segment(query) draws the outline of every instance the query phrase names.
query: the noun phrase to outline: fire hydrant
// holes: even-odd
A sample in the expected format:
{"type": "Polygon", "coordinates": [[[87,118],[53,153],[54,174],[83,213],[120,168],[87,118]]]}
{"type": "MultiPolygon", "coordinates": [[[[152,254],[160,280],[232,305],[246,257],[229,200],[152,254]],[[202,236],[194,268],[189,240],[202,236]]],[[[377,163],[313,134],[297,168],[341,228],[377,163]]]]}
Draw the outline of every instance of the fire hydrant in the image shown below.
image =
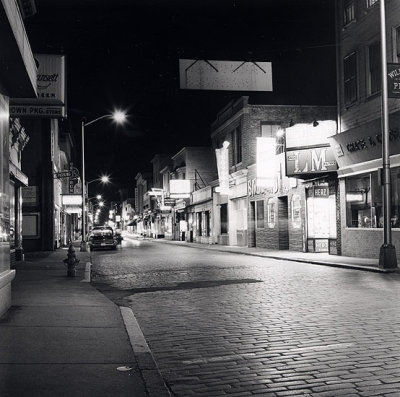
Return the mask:
{"type": "Polygon", "coordinates": [[[68,249],[67,258],[63,260],[64,263],[67,267],[67,276],[70,277],[75,277],[76,275],[76,266],[78,265],[79,261],[76,257],[75,251],[72,244],[71,244],[68,249]]]}

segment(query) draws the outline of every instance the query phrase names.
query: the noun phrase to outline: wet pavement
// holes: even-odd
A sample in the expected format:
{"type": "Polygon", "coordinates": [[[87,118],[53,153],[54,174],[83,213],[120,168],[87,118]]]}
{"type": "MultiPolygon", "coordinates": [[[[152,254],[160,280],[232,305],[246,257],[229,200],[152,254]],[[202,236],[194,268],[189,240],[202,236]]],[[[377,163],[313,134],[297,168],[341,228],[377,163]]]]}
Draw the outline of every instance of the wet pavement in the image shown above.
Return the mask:
{"type": "Polygon", "coordinates": [[[92,256],[94,285],[118,305],[131,307],[172,396],[284,396],[288,395],[331,396],[400,396],[400,305],[400,275],[396,273],[376,273],[230,253],[149,241],[140,241],[128,238],[124,242],[123,248],[116,252],[97,252],[92,256]]]}

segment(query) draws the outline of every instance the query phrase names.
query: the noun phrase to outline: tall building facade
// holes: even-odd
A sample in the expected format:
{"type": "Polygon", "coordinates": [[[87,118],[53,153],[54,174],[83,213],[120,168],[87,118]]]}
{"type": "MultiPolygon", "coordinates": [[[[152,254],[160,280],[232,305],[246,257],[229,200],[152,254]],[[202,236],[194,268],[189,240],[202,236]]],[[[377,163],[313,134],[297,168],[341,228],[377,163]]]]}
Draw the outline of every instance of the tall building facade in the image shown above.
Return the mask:
{"type": "MultiPolygon", "coordinates": [[[[383,242],[383,199],[380,172],[382,165],[381,94],[380,7],[378,0],[337,0],[336,4],[338,123],[338,134],[332,138],[331,143],[339,165],[339,187],[340,193],[342,254],[348,256],[358,256],[379,257],[380,247],[383,242]]],[[[398,100],[389,98],[389,116],[392,194],[391,195],[391,224],[394,245],[398,247],[400,243],[400,104],[398,100]]],[[[388,71],[400,69],[400,3],[395,0],[386,0],[386,34],[388,71]]]]}
{"type": "MultiPolygon", "coordinates": [[[[10,232],[10,146],[9,142],[10,126],[10,98],[19,97],[37,98],[36,83],[36,66],[25,30],[21,11],[16,0],[0,0],[0,39],[2,50],[0,66],[0,316],[11,306],[11,282],[15,275],[15,270],[10,269],[10,243],[11,239],[10,232]]],[[[16,190],[11,190],[12,195],[16,190]]]]}
{"type": "Polygon", "coordinates": [[[212,126],[212,144],[217,156],[219,179],[219,186],[213,189],[213,232],[215,236],[215,243],[221,244],[268,248],[273,249],[321,252],[330,252],[330,238],[332,247],[336,245],[336,206],[335,201],[336,162],[333,158],[327,137],[336,133],[336,108],[332,106],[290,105],[269,105],[252,103],[250,97],[242,97],[228,105],[219,112],[212,126]],[[317,201],[322,208],[330,207],[330,216],[323,219],[316,213],[325,211],[316,207],[317,201]],[[315,192],[319,193],[324,192],[325,201],[314,200],[315,192]],[[225,167],[227,188],[222,189],[223,181],[221,175],[225,167]],[[224,165],[223,156],[217,154],[222,150],[226,152],[224,165]]]}

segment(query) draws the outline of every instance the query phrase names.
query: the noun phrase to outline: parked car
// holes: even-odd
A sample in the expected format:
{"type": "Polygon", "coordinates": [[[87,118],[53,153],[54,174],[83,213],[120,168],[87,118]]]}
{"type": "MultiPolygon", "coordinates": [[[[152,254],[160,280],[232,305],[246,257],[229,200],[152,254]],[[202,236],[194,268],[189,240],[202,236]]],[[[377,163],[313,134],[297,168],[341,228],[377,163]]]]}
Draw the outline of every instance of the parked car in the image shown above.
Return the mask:
{"type": "Polygon", "coordinates": [[[91,250],[99,249],[113,249],[115,250],[118,244],[118,239],[116,235],[111,227],[107,227],[94,227],[91,231],[89,238],[89,245],[91,250]]]}

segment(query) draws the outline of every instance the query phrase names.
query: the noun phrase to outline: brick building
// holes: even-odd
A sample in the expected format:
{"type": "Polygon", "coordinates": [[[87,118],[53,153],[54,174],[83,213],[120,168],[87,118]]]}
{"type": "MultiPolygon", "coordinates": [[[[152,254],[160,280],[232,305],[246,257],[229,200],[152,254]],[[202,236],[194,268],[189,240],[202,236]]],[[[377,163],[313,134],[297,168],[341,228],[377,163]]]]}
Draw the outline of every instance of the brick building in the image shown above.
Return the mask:
{"type": "MultiPolygon", "coordinates": [[[[342,255],[378,258],[383,239],[383,206],[382,187],[380,183],[379,170],[382,166],[381,103],[380,3],[376,0],[360,1],[336,0],[337,52],[338,134],[333,137],[331,144],[337,157],[339,182],[341,217],[341,233],[342,255]]],[[[391,222],[393,242],[395,246],[400,247],[400,102],[395,99],[388,99],[389,111],[391,182],[392,186],[391,205],[392,218],[391,222]]],[[[388,71],[393,67],[398,69],[400,60],[400,2],[393,0],[386,0],[386,36],[388,71]]]]}
{"type": "MultiPolygon", "coordinates": [[[[315,193],[315,186],[335,186],[336,168],[327,170],[325,164],[326,150],[330,149],[326,136],[336,133],[336,108],[332,106],[268,105],[254,104],[250,103],[249,97],[242,97],[221,110],[213,124],[211,136],[213,148],[227,147],[227,165],[229,173],[229,191],[218,193],[214,188],[214,232],[216,236],[215,242],[221,244],[264,247],[274,249],[287,249],[303,251],[328,251],[329,237],[324,235],[323,244],[318,237],[308,236],[310,220],[307,216],[307,189],[315,193]],[[298,155],[298,161],[303,167],[296,172],[292,171],[289,179],[287,175],[287,164],[294,154],[298,155]],[[326,120],[330,120],[329,133],[319,134],[326,120]],[[270,154],[265,156],[266,151],[270,154]]],[[[336,231],[336,214],[331,228],[336,231]]]]}

